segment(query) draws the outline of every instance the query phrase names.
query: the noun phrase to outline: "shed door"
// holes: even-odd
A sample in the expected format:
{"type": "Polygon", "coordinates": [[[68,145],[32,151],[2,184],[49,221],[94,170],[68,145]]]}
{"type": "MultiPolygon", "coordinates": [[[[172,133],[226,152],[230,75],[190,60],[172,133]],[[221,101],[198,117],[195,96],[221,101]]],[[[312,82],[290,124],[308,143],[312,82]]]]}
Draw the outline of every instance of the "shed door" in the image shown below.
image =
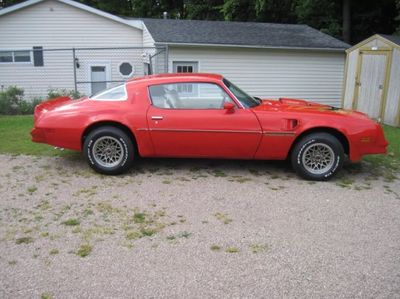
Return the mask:
{"type": "Polygon", "coordinates": [[[387,53],[362,51],[360,54],[360,63],[361,63],[359,71],[358,80],[356,80],[356,89],[358,85],[358,95],[355,99],[355,109],[367,114],[372,118],[379,118],[381,115],[382,104],[384,91],[386,72],[387,53]]]}

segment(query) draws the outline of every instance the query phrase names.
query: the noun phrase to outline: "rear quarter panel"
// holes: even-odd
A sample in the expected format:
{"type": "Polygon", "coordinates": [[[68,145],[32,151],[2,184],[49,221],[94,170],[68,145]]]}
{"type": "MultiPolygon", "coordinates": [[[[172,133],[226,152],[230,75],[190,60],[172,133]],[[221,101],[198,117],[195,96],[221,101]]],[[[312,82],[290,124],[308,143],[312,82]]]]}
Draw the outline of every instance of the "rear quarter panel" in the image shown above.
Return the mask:
{"type": "Polygon", "coordinates": [[[135,87],[127,85],[128,97],[128,101],[106,101],[86,100],[70,106],[62,106],[52,111],[47,112],[36,122],[35,127],[39,128],[44,130],[46,137],[46,143],[56,146],[79,151],[82,151],[82,139],[86,130],[95,125],[112,122],[118,123],[128,128],[132,133],[137,141],[139,152],[143,152],[145,155],[153,150],[149,136],[147,131],[141,131],[140,128],[147,128],[146,111],[149,105],[146,94],[146,88],[142,86],[135,87]]]}

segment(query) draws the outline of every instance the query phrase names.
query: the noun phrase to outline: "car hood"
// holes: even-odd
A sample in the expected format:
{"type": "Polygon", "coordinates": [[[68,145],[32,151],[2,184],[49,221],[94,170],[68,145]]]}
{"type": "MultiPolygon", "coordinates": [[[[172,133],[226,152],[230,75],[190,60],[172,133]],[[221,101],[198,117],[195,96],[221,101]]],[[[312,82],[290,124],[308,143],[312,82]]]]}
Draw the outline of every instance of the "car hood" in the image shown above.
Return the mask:
{"type": "Polygon", "coordinates": [[[366,115],[362,113],[350,110],[347,110],[330,106],[299,99],[281,98],[277,100],[263,99],[261,104],[251,109],[255,112],[272,111],[291,112],[309,114],[337,115],[339,114],[344,115],[349,115],[361,117],[366,117],[366,115]]]}

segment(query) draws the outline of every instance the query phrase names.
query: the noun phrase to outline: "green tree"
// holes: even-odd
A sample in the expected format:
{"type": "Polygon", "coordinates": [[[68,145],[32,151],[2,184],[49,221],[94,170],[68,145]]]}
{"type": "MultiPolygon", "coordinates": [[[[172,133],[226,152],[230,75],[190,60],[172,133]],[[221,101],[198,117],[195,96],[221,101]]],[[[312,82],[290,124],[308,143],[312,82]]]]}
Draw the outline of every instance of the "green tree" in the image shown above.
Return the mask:
{"type": "Polygon", "coordinates": [[[0,0],[0,8],[4,8],[9,6],[23,2],[25,0],[0,0]]]}
{"type": "Polygon", "coordinates": [[[225,0],[221,10],[223,16],[226,21],[256,21],[255,4],[255,0],[225,0]]]}
{"type": "Polygon", "coordinates": [[[398,14],[396,7],[396,0],[382,0],[378,1],[372,0],[352,0],[354,5],[352,7],[352,43],[356,43],[376,33],[393,34],[396,28],[396,23],[395,19],[398,14]]]}
{"type": "Polygon", "coordinates": [[[326,0],[295,0],[295,12],[297,16],[299,23],[306,24],[320,30],[325,33],[338,37],[340,37],[342,32],[341,19],[341,7],[340,2],[336,1],[326,0]]]}
{"type": "Polygon", "coordinates": [[[131,8],[131,16],[136,17],[159,18],[163,18],[163,12],[167,12],[169,18],[186,18],[185,5],[184,0],[179,0],[175,1],[171,0],[145,0],[147,1],[139,0],[129,0],[131,8]]]}
{"type": "Polygon", "coordinates": [[[222,9],[224,2],[223,0],[188,0],[185,5],[186,15],[186,19],[209,20],[219,20],[223,19],[222,9]]]}
{"type": "Polygon", "coordinates": [[[397,30],[396,34],[397,33],[399,36],[400,34],[400,0],[397,0],[396,7],[397,5],[397,15],[396,20],[398,25],[397,30]]]}
{"type": "Polygon", "coordinates": [[[342,26],[342,37],[345,42],[350,43],[351,41],[351,0],[343,0],[342,3],[342,19],[343,17],[342,26]]]}
{"type": "Polygon", "coordinates": [[[295,5],[293,0],[255,0],[255,12],[257,21],[269,22],[286,23],[292,23],[296,22],[296,17],[294,9],[295,5]]]}

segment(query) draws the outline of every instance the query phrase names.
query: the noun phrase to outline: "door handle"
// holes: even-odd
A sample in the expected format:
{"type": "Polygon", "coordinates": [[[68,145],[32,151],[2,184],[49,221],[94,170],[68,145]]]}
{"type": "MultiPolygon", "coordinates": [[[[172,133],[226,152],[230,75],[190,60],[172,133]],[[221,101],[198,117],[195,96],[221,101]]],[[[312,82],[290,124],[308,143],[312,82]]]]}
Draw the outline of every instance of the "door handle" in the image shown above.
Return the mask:
{"type": "Polygon", "coordinates": [[[152,116],[151,119],[154,120],[163,120],[163,116],[152,116]]]}

